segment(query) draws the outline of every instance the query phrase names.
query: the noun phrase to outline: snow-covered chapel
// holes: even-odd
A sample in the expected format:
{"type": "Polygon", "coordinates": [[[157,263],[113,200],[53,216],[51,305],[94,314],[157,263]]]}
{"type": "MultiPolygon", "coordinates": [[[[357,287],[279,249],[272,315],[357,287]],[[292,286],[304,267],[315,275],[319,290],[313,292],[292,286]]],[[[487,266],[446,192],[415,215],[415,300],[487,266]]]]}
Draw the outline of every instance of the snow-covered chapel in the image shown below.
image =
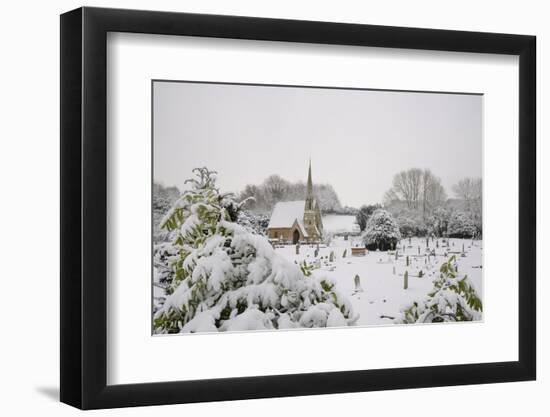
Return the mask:
{"type": "Polygon", "coordinates": [[[278,202],[275,206],[273,210],[267,230],[269,239],[276,239],[286,243],[311,242],[317,242],[321,240],[323,232],[323,226],[321,214],[318,204],[313,192],[313,187],[310,161],[309,165],[307,185],[306,200],[283,202],[278,202]]]}

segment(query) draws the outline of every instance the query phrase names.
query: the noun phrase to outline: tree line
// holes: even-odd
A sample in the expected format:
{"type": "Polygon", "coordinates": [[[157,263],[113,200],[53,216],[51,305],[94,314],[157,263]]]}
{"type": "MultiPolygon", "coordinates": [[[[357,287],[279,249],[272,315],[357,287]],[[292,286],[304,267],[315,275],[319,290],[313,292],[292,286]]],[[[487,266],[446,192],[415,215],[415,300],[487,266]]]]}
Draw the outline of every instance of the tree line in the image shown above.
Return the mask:
{"type": "MultiPolygon", "coordinates": [[[[425,236],[429,234],[440,236],[452,234],[456,236],[482,235],[482,178],[463,178],[451,187],[454,197],[449,198],[439,178],[428,169],[410,168],[394,175],[391,186],[385,194],[383,204],[365,204],[358,208],[343,207],[335,190],[330,184],[314,184],[315,196],[323,213],[354,214],[361,231],[365,230],[368,220],[376,210],[383,208],[394,218],[403,236],[425,236]]],[[[260,184],[247,184],[237,197],[237,201],[242,202],[247,200],[243,208],[246,215],[241,216],[246,223],[254,224],[254,229],[263,230],[276,203],[280,201],[292,201],[305,199],[307,188],[305,182],[290,182],[277,175],[271,175],[260,184]]],[[[153,195],[153,216],[155,241],[162,240],[164,234],[158,227],[158,222],[181,193],[176,187],[164,187],[159,184],[154,184],[153,195]]]]}
{"type": "Polygon", "coordinates": [[[400,172],[394,176],[392,186],[386,193],[384,197],[384,205],[391,206],[397,203],[402,203],[410,210],[420,211],[424,217],[432,210],[446,201],[447,195],[439,177],[436,176],[428,169],[413,168],[408,170],[400,172]]]}
{"type": "MultiPolygon", "coordinates": [[[[384,195],[384,208],[395,218],[403,236],[424,236],[430,234],[439,235],[470,236],[482,234],[482,178],[463,178],[451,187],[455,198],[449,198],[439,178],[427,169],[412,168],[395,174],[390,188],[384,195]]],[[[379,205],[361,206],[358,213],[358,224],[363,228],[369,216],[379,205]]]]}
{"type": "MultiPolygon", "coordinates": [[[[263,214],[270,214],[277,202],[288,201],[304,200],[306,196],[307,186],[304,182],[290,182],[277,175],[271,175],[260,184],[256,185],[250,184],[245,186],[243,190],[238,197],[239,201],[249,200],[246,204],[246,209],[263,214]]],[[[340,201],[336,192],[331,184],[314,184],[313,187],[314,194],[322,212],[340,212],[342,208],[340,201]]]]}

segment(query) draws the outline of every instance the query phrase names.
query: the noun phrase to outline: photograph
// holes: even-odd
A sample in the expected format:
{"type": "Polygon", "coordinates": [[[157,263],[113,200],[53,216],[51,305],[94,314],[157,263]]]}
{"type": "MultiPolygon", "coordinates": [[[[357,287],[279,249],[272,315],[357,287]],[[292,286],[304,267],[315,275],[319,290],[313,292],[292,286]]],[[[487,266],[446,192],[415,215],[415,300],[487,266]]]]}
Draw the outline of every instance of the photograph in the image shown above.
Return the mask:
{"type": "Polygon", "coordinates": [[[152,246],[152,335],[229,332],[292,330],[319,328],[440,324],[483,321],[483,94],[465,92],[383,90],[339,87],[228,83],[179,80],[152,80],[151,118],[152,122],[152,246]]]}

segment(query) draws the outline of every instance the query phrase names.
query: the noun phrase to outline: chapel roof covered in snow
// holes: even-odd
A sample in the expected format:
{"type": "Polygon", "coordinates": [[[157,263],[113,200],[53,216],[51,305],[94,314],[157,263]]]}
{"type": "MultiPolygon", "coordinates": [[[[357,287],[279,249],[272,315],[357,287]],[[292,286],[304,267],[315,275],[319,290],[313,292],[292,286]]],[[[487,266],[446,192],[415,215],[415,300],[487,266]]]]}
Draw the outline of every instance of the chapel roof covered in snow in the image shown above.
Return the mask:
{"type": "Polygon", "coordinates": [[[322,217],[323,226],[325,231],[332,234],[354,234],[360,232],[360,228],[358,224],[354,215],[349,215],[329,214],[322,217]]]}
{"type": "Polygon", "coordinates": [[[268,227],[269,229],[278,228],[288,228],[292,227],[295,221],[297,222],[305,236],[306,232],[303,222],[305,203],[304,199],[299,201],[277,202],[272,213],[268,227]]]}

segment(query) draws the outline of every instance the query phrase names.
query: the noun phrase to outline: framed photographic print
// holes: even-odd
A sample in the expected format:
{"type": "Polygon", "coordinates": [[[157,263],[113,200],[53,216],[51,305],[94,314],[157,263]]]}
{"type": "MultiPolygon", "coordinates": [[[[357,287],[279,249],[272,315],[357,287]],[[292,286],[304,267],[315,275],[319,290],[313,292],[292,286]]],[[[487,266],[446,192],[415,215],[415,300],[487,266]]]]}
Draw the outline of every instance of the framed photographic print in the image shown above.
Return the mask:
{"type": "Polygon", "coordinates": [[[61,401],[85,409],[531,380],[536,376],[535,38],[531,36],[146,11],[82,8],[61,15],[61,401]]]}

